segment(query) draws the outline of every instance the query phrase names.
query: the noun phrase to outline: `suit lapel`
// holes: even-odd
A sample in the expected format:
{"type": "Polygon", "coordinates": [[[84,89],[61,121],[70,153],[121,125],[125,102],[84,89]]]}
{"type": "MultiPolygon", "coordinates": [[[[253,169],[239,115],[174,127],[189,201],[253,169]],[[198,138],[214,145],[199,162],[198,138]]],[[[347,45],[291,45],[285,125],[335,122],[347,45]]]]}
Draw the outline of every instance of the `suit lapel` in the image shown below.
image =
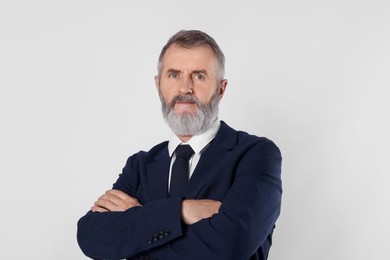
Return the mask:
{"type": "Polygon", "coordinates": [[[184,195],[189,198],[196,198],[202,187],[207,183],[209,179],[214,177],[211,170],[210,171],[211,166],[216,166],[221,159],[225,157],[227,152],[232,149],[233,149],[236,143],[237,136],[237,132],[231,128],[222,121],[221,122],[221,126],[219,131],[214,139],[202,154],[200,159],[190,180],[184,195]]]}
{"type": "Polygon", "coordinates": [[[145,197],[148,198],[148,201],[152,201],[158,199],[164,198],[168,198],[168,180],[169,176],[170,158],[168,152],[168,148],[164,149],[155,156],[154,160],[147,165],[147,178],[146,180],[147,184],[144,191],[145,197]]]}

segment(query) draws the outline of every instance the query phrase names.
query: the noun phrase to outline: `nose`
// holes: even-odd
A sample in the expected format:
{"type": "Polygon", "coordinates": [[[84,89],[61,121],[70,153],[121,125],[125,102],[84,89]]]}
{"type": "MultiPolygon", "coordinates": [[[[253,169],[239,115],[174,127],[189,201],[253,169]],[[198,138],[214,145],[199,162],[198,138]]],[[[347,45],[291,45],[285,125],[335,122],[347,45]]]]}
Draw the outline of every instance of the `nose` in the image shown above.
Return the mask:
{"type": "Polygon", "coordinates": [[[180,85],[180,89],[179,90],[181,94],[192,94],[193,92],[193,82],[191,78],[185,78],[183,79],[182,80],[182,81],[180,85]]]}

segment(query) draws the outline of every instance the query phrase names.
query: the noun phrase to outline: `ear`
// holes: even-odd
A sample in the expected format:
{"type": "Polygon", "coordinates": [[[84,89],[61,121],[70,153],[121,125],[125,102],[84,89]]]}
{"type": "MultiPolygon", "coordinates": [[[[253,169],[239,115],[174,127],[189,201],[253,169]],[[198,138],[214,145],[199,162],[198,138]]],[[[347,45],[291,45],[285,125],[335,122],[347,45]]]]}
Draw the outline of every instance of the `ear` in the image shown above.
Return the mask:
{"type": "Polygon", "coordinates": [[[155,76],[154,78],[155,82],[155,87],[156,85],[157,90],[159,90],[160,84],[160,80],[159,76],[155,76]]]}
{"type": "Polygon", "coordinates": [[[226,79],[223,79],[219,84],[219,96],[221,100],[225,92],[228,82],[226,79]]]}

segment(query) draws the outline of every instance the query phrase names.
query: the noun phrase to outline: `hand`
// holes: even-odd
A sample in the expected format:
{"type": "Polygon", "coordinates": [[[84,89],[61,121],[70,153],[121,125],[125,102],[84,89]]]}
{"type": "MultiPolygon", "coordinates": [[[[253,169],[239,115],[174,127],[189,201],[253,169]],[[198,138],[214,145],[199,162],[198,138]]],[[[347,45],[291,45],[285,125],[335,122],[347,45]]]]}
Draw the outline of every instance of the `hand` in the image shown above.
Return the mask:
{"type": "Polygon", "coordinates": [[[204,199],[206,200],[183,200],[182,203],[182,209],[181,211],[182,215],[182,219],[185,224],[190,225],[197,222],[202,219],[211,217],[212,215],[217,214],[221,205],[221,202],[219,201],[204,199]]]}
{"type": "Polygon", "coordinates": [[[94,206],[92,206],[91,211],[96,212],[119,211],[124,211],[130,208],[138,206],[142,206],[138,201],[136,198],[130,196],[123,192],[118,190],[113,189],[107,191],[101,196],[98,199],[94,204],[94,206]]]}

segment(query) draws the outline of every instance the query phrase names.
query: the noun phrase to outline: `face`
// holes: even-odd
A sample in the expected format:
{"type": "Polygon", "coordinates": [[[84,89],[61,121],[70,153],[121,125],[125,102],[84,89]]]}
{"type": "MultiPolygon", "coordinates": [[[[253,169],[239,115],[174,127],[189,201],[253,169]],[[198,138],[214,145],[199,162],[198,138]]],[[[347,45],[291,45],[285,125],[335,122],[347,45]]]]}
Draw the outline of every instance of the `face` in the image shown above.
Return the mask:
{"type": "MultiPolygon", "coordinates": [[[[173,45],[167,49],[162,62],[162,69],[159,77],[155,77],[156,85],[162,101],[164,116],[172,128],[172,124],[167,117],[170,112],[170,119],[182,119],[187,118],[187,124],[193,129],[181,129],[179,134],[173,129],[176,134],[181,135],[191,135],[195,134],[197,128],[204,128],[212,122],[202,122],[200,121],[215,120],[217,115],[210,115],[218,112],[218,104],[224,93],[227,84],[226,80],[218,81],[217,65],[214,54],[211,48],[207,45],[195,47],[189,49],[173,45]]],[[[175,125],[184,123],[182,120],[175,125]]]]}

